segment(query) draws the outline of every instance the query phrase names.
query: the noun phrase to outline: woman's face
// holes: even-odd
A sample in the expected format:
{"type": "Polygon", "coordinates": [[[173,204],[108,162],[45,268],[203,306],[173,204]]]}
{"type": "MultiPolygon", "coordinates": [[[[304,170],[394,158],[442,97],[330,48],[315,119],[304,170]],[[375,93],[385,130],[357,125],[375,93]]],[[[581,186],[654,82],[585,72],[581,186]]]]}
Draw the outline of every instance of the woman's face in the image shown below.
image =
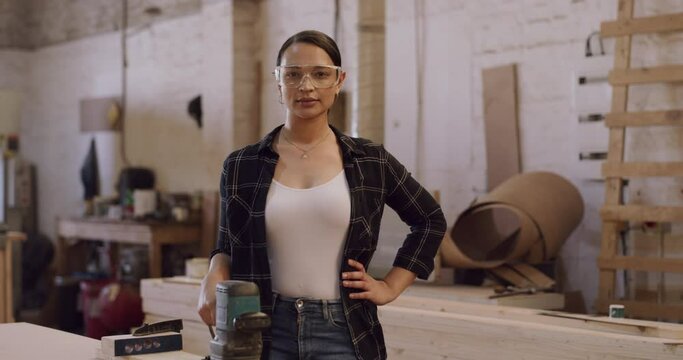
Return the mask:
{"type": "Polygon", "coordinates": [[[294,43],[286,49],[281,60],[280,77],[289,79],[286,84],[281,80],[278,85],[284,103],[292,115],[301,119],[314,119],[327,113],[328,109],[333,105],[336,95],[340,90],[345,77],[344,73],[333,68],[333,61],[323,49],[314,45],[306,43],[294,43]],[[331,76],[336,80],[330,87],[325,79],[331,76]],[[299,78],[302,81],[291,81],[299,78]]]}

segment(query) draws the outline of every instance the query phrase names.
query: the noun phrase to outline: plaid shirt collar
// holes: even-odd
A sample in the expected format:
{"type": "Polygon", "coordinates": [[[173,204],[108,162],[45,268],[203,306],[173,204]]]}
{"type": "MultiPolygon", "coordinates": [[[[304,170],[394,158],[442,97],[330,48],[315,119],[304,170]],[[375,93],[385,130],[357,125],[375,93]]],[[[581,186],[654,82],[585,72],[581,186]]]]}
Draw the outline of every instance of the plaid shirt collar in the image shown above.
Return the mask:
{"type": "MultiPolygon", "coordinates": [[[[356,157],[365,156],[366,152],[348,136],[341,132],[333,126],[329,125],[341,145],[345,160],[349,160],[356,157]]],[[[261,155],[267,155],[270,157],[277,158],[278,156],[272,149],[272,144],[274,139],[277,134],[284,126],[284,123],[273,130],[259,142],[259,146],[257,152],[261,155]]]]}

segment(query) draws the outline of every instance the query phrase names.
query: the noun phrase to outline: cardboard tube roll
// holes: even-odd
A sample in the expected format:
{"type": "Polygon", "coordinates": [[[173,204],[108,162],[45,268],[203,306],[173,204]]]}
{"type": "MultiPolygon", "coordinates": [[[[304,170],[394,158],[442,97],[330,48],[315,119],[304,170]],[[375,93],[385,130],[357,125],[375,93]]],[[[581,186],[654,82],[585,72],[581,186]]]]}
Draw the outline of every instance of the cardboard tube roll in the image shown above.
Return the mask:
{"type": "Polygon", "coordinates": [[[539,231],[529,216],[515,208],[502,204],[473,206],[459,217],[444,243],[451,243],[442,246],[442,261],[445,266],[463,268],[492,268],[521,257],[536,243],[540,242],[539,231]]]}
{"type": "Polygon", "coordinates": [[[447,245],[441,246],[444,266],[461,267],[475,267],[488,268],[497,263],[520,259],[534,264],[555,257],[563,244],[582,219],[584,207],[581,195],[571,183],[560,176],[547,172],[534,172],[517,175],[507,180],[491,192],[479,198],[465,211],[459,216],[450,232],[450,239],[454,246],[447,245]]]}
{"type": "Polygon", "coordinates": [[[507,204],[520,210],[529,215],[537,225],[540,230],[545,246],[545,260],[553,258],[566,240],[581,221],[584,211],[584,204],[581,195],[575,186],[561,176],[548,172],[532,172],[517,175],[507,180],[491,192],[480,199],[476,203],[486,203],[490,202],[507,204]]]}
{"type": "Polygon", "coordinates": [[[504,264],[505,262],[501,260],[493,261],[476,261],[463,254],[454,243],[449,231],[447,231],[441,244],[440,249],[441,259],[443,267],[466,268],[495,268],[504,264]]]}

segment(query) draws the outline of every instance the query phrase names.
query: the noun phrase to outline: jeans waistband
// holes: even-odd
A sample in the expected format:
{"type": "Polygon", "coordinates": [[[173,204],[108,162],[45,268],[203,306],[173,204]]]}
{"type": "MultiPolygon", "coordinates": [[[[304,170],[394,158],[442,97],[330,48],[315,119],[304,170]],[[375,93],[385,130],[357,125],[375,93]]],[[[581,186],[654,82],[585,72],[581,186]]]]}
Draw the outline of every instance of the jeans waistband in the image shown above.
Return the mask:
{"type": "Polygon", "coordinates": [[[272,309],[275,314],[275,308],[283,306],[294,311],[299,314],[321,314],[325,320],[328,320],[331,316],[333,309],[341,309],[343,305],[341,299],[328,300],[322,299],[317,299],[306,297],[297,297],[299,298],[283,296],[277,293],[273,293],[273,298],[272,309]]]}
{"type": "Polygon", "coordinates": [[[322,304],[329,305],[342,304],[341,299],[334,299],[330,300],[324,299],[318,299],[307,297],[292,297],[284,296],[278,293],[273,292],[273,304],[276,301],[290,302],[295,303],[299,301],[305,304],[318,305],[324,305],[322,304]]]}

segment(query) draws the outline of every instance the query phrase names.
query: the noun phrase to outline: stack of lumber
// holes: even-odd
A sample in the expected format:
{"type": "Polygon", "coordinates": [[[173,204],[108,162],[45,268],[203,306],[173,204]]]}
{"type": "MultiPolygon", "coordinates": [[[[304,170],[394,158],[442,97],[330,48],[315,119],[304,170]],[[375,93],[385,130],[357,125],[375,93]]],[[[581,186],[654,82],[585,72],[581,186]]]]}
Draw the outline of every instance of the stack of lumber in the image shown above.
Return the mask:
{"type": "Polygon", "coordinates": [[[208,327],[202,321],[197,313],[197,304],[200,285],[200,280],[182,277],[174,277],[159,279],[142,279],[141,284],[141,294],[143,301],[144,322],[149,323],[174,319],[183,319],[183,328],[181,332],[183,340],[183,351],[202,356],[209,355],[209,343],[211,339],[208,327]]]}
{"type": "MultiPolygon", "coordinates": [[[[389,358],[396,360],[411,359],[492,359],[496,358],[537,360],[556,359],[683,359],[683,325],[627,319],[615,319],[545,310],[561,307],[563,300],[560,294],[517,295],[498,299],[487,299],[492,289],[448,286],[423,285],[414,285],[391,304],[379,307],[379,316],[383,327],[389,358]],[[504,302],[525,307],[502,306],[504,302]]],[[[183,351],[203,356],[208,355],[209,331],[196,314],[196,304],[200,281],[181,278],[143,280],[141,286],[146,323],[177,318],[183,319],[183,351]]]]}
{"type": "Polygon", "coordinates": [[[383,327],[389,358],[397,360],[408,359],[491,359],[502,358],[534,360],[549,359],[680,359],[683,355],[683,325],[624,319],[614,319],[542,310],[463,302],[405,294],[389,305],[380,307],[379,316],[383,327]]]}

